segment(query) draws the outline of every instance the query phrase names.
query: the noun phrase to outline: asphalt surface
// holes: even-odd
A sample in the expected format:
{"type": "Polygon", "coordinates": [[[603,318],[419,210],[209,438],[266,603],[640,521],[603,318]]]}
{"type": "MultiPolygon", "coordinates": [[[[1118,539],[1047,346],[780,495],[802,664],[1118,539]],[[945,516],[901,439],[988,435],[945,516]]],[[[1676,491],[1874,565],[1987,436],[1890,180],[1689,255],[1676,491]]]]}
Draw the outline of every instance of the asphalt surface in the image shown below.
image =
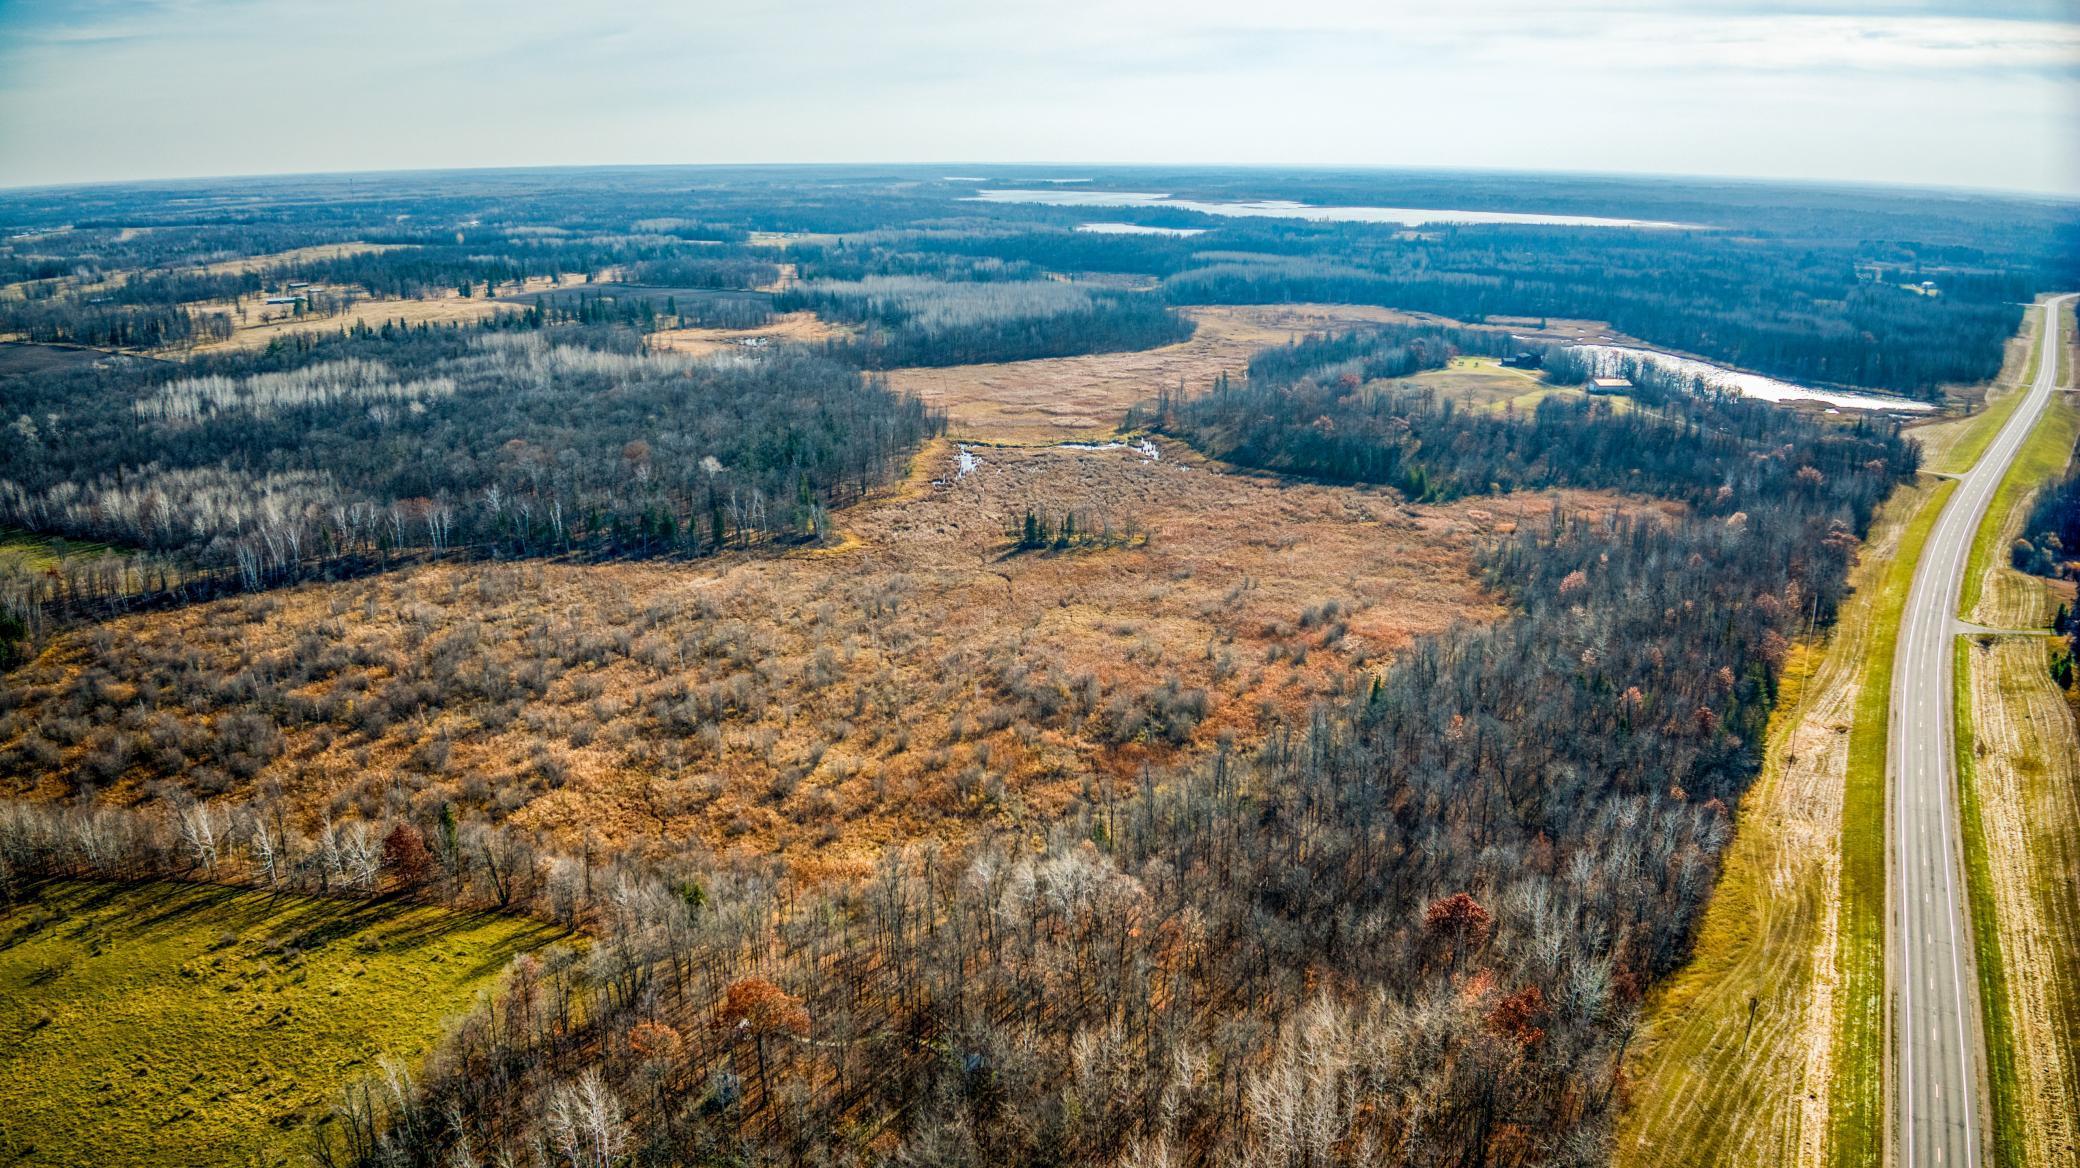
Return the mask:
{"type": "Polygon", "coordinates": [[[1903,615],[1892,684],[1888,761],[1890,794],[1892,924],[1889,973],[1893,1010],[1895,1164],[1905,1168],[1976,1168],[1985,1157],[1987,1135],[1983,1099],[1979,1006],[1959,837],[1953,731],[1954,638],[1960,630],[1957,609],[1971,543],[2002,477],[2051,398],[2057,375],[2057,321],[2067,297],[2048,310],[2039,371],[2025,398],[1978,462],[1962,476],[1924,546],[1903,615]]]}

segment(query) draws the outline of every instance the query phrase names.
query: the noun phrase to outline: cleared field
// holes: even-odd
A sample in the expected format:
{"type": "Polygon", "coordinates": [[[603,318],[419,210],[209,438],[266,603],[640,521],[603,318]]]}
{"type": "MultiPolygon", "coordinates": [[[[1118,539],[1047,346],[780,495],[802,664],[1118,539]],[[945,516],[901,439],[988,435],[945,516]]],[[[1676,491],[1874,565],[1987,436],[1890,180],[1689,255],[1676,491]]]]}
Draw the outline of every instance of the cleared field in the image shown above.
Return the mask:
{"type": "Polygon", "coordinates": [[[1499,409],[1512,402],[1519,402],[1519,408],[1525,408],[1555,391],[1534,372],[1502,366],[1497,359],[1477,357],[1454,357],[1444,369],[1423,372],[1401,380],[1405,384],[1433,389],[1441,396],[1499,409]]]}
{"type": "Polygon", "coordinates": [[[2046,642],[2034,637],[1962,637],[1958,649],[1959,764],[1965,852],[1992,1092],[1997,1163],[2018,1166],[2080,1163],[2080,974],[2071,957],[2080,950],[2080,890],[2072,876],[2080,870],[2080,826],[2072,811],[2080,802],[2080,741],[2067,701],[2049,677],[2046,642]]]}
{"type": "Polygon", "coordinates": [[[116,886],[68,883],[45,886],[34,901],[0,912],[0,1162],[25,1165],[303,1164],[314,1130],[346,1083],[378,1072],[383,1057],[413,1059],[439,1036],[444,1017],[465,1009],[518,954],[554,940],[549,928],[529,922],[381,903],[321,901],[187,885],[116,886]]]}
{"type": "MultiPolygon", "coordinates": [[[[2080,1039],[2080,979],[2071,957],[2080,950],[2080,892],[2072,877],[2080,868],[2080,742],[2070,704],[2048,673],[2050,642],[2033,636],[1970,636],[1957,639],[1957,740],[1963,838],[1988,1061],[1996,1156],[2001,1165],[2080,1164],[2080,1063],[2073,1054],[2080,1039]]],[[[2080,402],[2061,394],[2054,398],[2001,483],[1972,546],[1960,612],[1975,623],[1998,628],[2037,629],[2049,626],[2056,603],[2073,603],[2074,586],[2017,572],[2005,556],[2038,489],[2066,472],[2080,431],[2080,402]]]]}
{"type": "MultiPolygon", "coordinates": [[[[0,528],[0,576],[22,573],[41,573],[57,569],[69,561],[93,560],[121,550],[110,545],[89,541],[69,541],[59,537],[50,537],[10,528],[0,528]]],[[[108,570],[113,571],[125,561],[117,560],[108,565],[108,570]]],[[[126,583],[137,582],[135,574],[126,572],[126,583]]]]}
{"type": "MultiPolygon", "coordinates": [[[[1554,504],[1548,495],[1407,508],[1395,497],[1215,472],[1172,443],[1154,461],[1135,449],[975,448],[966,455],[943,443],[924,452],[901,491],[846,512],[836,548],[685,564],[443,566],[121,619],[64,636],[10,679],[25,704],[7,723],[5,788],[52,798],[87,780],[118,801],[148,798],[168,780],[205,792],[276,780],[310,814],[403,806],[428,812],[450,798],[540,827],[862,862],[889,841],[1043,824],[1080,794],[1157,764],[1303,720],[1311,703],[1364,684],[1362,671],[1420,635],[1504,612],[1467,573],[1471,551],[1554,504]],[[1030,505],[1130,545],[1012,555],[1008,535],[1030,505]],[[223,675],[200,688],[177,679],[223,675]]],[[[1609,499],[1573,494],[1564,503],[1595,511],[1609,499]]]]}
{"type": "MultiPolygon", "coordinates": [[[[1586,395],[1580,387],[1552,385],[1543,380],[1537,372],[1502,366],[1496,358],[1474,357],[1454,357],[1445,369],[1422,372],[1396,381],[1394,385],[1432,389],[1440,395],[1499,412],[1510,410],[1527,412],[1535,409],[1539,402],[1549,397],[1577,398],[1586,395]]],[[[1608,399],[1617,413],[1638,408],[1631,398],[1619,396],[1608,399]]]]}
{"type": "MultiPolygon", "coordinates": [[[[286,307],[266,305],[266,292],[245,297],[235,303],[215,302],[189,306],[192,313],[231,316],[234,330],[230,339],[177,350],[180,354],[219,351],[230,348],[258,348],[281,336],[311,333],[331,333],[362,324],[374,329],[394,320],[410,324],[448,324],[471,323],[493,315],[521,311],[516,305],[482,296],[464,297],[453,291],[432,298],[359,298],[337,313],[296,315],[286,307]]],[[[571,273],[555,284],[546,277],[529,278],[521,291],[538,291],[554,288],[569,290],[584,286],[585,276],[571,273]]],[[[343,294],[350,290],[322,286],[315,291],[343,294]]]]}
{"type": "Polygon", "coordinates": [[[647,342],[652,348],[698,356],[741,349],[749,343],[753,346],[785,342],[814,344],[846,336],[848,330],[828,324],[807,310],[779,315],[767,324],[749,329],[685,328],[662,330],[648,334],[647,342]]]}
{"type": "Polygon", "coordinates": [[[313,261],[400,250],[414,245],[400,244],[380,244],[361,241],[350,241],[341,243],[317,245],[196,266],[193,270],[212,275],[235,275],[250,272],[264,272],[272,268],[313,261]]]}
{"type": "MultiPolygon", "coordinates": [[[[1202,392],[1221,374],[1242,378],[1252,355],[1264,346],[1284,344],[1317,333],[1342,331],[1378,323],[1449,322],[1437,317],[1368,306],[1303,304],[1192,307],[1179,310],[1198,325],[1194,336],[1184,342],[1147,350],[991,364],[891,370],[890,383],[947,411],[951,436],[984,441],[1037,442],[1089,439],[1113,433],[1130,406],[1153,399],[1161,390],[1202,392]]],[[[1508,322],[1497,318],[1490,327],[1544,340],[1611,339],[1608,330],[1594,322],[1559,320],[1508,322]]],[[[1477,392],[1492,400],[1502,383],[1475,366],[1454,363],[1460,384],[1439,386],[1446,392],[1477,392]]],[[[1526,378],[1511,396],[1537,392],[1537,382],[1526,378]]],[[[1450,370],[1421,375],[1437,379],[1450,370]]]]}
{"type": "Polygon", "coordinates": [[[1003,363],[890,371],[891,384],[947,411],[952,437],[1001,441],[1053,441],[1094,438],[1114,432],[1130,406],[1153,398],[1163,389],[1203,392],[1220,373],[1241,378],[1256,350],[1322,332],[1387,321],[1408,321],[1416,318],[1389,310],[1356,306],[1278,305],[1183,309],[1198,327],[1191,339],[1155,349],[1003,363]]]}
{"type": "Polygon", "coordinates": [[[783,249],[796,245],[817,246],[829,246],[839,242],[844,238],[841,234],[797,231],[767,231],[755,230],[748,233],[747,242],[752,246],[767,247],[783,249]]]}
{"type": "Polygon", "coordinates": [[[1889,684],[1890,646],[1911,572],[1912,554],[1934,518],[1929,489],[1898,492],[1877,521],[1852,581],[1855,590],[1828,638],[1795,646],[1771,722],[1762,774],[1740,804],[1738,824],[1690,963],[1650,997],[1627,1067],[1631,1104],[1621,1117],[1613,1157],[1619,1166],[1827,1164],[1839,1045],[1849,1019],[1882,1029],[1882,942],[1871,932],[1883,923],[1882,829],[1872,841],[1858,837],[1855,897],[1844,897],[1852,873],[1844,869],[1845,841],[1858,825],[1848,814],[1883,816],[1883,709],[1889,684]],[[1869,713],[1868,689],[1877,687],[1876,778],[1866,751],[1852,788],[1852,726],[1869,713]]]}

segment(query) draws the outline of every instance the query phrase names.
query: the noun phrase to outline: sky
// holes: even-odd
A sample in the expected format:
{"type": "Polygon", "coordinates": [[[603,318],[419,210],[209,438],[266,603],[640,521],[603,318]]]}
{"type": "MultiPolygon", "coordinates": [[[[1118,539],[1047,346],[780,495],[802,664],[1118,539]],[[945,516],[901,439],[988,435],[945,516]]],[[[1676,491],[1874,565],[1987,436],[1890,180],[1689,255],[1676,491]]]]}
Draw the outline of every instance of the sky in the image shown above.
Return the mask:
{"type": "Polygon", "coordinates": [[[1045,0],[616,0],[599,4],[500,0],[0,0],[0,186],[213,175],[564,164],[799,162],[977,162],[1311,164],[1720,175],[1923,184],[2080,195],[2080,0],[1836,0],[1832,3],[1501,0],[1045,0]]]}

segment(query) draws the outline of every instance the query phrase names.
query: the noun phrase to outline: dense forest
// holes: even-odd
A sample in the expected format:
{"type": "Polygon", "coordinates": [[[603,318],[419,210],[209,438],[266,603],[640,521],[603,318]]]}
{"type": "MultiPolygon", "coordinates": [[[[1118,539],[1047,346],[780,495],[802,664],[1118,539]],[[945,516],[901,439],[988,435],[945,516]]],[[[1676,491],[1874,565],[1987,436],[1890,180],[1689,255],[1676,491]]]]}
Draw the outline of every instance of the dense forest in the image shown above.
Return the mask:
{"type": "Polygon", "coordinates": [[[34,343],[74,344],[109,348],[156,349],[203,339],[221,339],[229,334],[229,327],[218,318],[199,318],[177,304],[82,304],[53,301],[0,301],[0,331],[34,343]]]}
{"type": "Polygon", "coordinates": [[[830,345],[833,355],[873,368],[996,362],[1153,347],[1189,338],[1193,326],[1149,296],[1045,281],[942,281],[922,277],[883,275],[851,281],[823,280],[802,284],[776,298],[781,311],[808,309],[830,319],[865,327],[863,337],[830,345]]]}
{"type": "MultiPolygon", "coordinates": [[[[2021,571],[2052,578],[2080,578],[2080,467],[2039,491],[2024,519],[2022,529],[2009,551],[2011,565],[2021,571]]],[[[2072,607],[2061,603],[2052,630],[2066,642],[2051,664],[2052,674],[2062,687],[2072,688],[2080,677],[2080,621],[2072,607]]],[[[2076,450],[2075,458],[2080,461],[2080,450],[2076,450]]]]}
{"type": "Polygon", "coordinates": [[[1163,298],[1176,305],[1306,302],[1373,304],[1475,321],[1494,316],[1575,318],[1600,321],[1654,344],[1797,381],[1864,386],[1929,397],[1946,384],[1977,382],[1996,372],[2002,345],[2044,277],[1970,248],[1923,249],[1842,239],[1792,241],[1712,230],[1602,230],[1512,226],[1451,226],[1401,233],[1366,225],[1239,221],[1165,210],[1208,234],[1196,237],[1098,236],[1064,229],[1016,231],[1000,226],[885,233],[854,246],[802,250],[803,273],[852,281],[877,274],[946,274],[960,261],[1005,263],[1021,270],[1141,273],[1160,278],[1163,298]],[[1918,285],[1926,276],[1940,284],[1934,296],[1918,285]]]}

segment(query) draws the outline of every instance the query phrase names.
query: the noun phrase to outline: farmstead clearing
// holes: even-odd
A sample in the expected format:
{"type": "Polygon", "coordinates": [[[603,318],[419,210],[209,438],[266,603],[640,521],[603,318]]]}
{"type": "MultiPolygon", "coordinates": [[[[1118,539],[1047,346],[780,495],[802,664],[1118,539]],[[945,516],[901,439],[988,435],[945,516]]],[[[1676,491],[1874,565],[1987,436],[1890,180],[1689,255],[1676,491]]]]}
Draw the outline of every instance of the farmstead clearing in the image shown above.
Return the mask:
{"type": "MultiPolygon", "coordinates": [[[[182,351],[203,352],[226,348],[263,348],[278,338],[335,333],[362,325],[376,330],[393,321],[407,325],[465,325],[520,311],[513,303],[486,296],[465,296],[452,291],[425,297],[366,297],[351,289],[316,286],[309,291],[336,295],[344,302],[336,312],[299,312],[293,306],[270,304],[270,293],[256,292],[231,302],[203,302],[190,307],[195,314],[225,316],[233,323],[229,339],[195,345],[182,351]]],[[[586,285],[584,274],[572,274],[556,282],[541,277],[526,279],[521,290],[535,292],[551,289],[575,290],[586,285]]]]}

